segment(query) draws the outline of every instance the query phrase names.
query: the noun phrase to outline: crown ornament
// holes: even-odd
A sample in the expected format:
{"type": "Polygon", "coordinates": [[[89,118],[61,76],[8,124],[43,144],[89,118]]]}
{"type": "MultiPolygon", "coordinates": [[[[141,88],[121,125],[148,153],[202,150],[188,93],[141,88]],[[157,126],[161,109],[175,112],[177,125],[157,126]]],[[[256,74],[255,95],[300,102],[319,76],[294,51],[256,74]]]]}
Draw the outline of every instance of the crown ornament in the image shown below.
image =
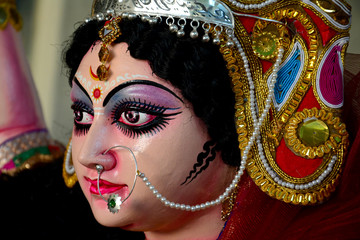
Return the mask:
{"type": "MultiPolygon", "coordinates": [[[[201,26],[205,33],[202,37],[203,41],[209,41],[210,39],[208,35],[210,28],[210,24],[213,24],[216,34],[219,35],[223,32],[228,35],[228,43],[233,44],[231,40],[234,27],[234,18],[232,12],[227,5],[219,1],[199,0],[194,1],[172,0],[94,0],[92,8],[91,17],[85,21],[89,21],[94,19],[101,20],[109,20],[118,17],[133,19],[139,16],[143,21],[147,21],[152,24],[165,20],[171,32],[177,32],[177,36],[181,37],[185,35],[184,28],[186,24],[190,24],[192,30],[190,33],[190,37],[195,38],[199,37],[197,30],[201,26]]],[[[218,39],[214,38],[214,43],[219,43],[218,39]]]]}
{"type": "Polygon", "coordinates": [[[234,45],[233,39],[234,19],[232,12],[227,5],[221,2],[212,0],[198,0],[194,1],[172,0],[94,0],[92,7],[91,18],[86,19],[85,22],[93,20],[106,21],[104,26],[99,32],[99,36],[102,41],[102,46],[98,56],[101,63],[97,70],[97,75],[100,81],[107,81],[109,74],[110,66],[106,66],[107,60],[109,59],[110,53],[108,46],[122,33],[117,24],[123,19],[134,19],[138,17],[151,24],[155,24],[164,20],[168,26],[170,31],[176,33],[177,37],[182,37],[186,34],[184,28],[188,23],[193,30],[189,33],[191,38],[196,38],[200,37],[197,29],[201,27],[204,33],[201,37],[203,42],[210,42],[209,32],[213,32],[213,44],[220,44],[220,35],[224,36],[226,45],[230,47],[234,45]]]}

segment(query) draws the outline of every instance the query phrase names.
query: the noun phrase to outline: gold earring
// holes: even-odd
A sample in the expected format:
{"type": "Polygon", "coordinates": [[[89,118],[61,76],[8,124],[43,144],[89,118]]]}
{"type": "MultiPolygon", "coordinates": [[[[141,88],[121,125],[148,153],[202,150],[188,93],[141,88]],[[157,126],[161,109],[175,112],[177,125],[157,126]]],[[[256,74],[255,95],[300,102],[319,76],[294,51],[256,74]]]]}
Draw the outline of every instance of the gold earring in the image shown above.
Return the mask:
{"type": "Polygon", "coordinates": [[[70,137],[70,139],[66,149],[64,156],[63,167],[62,173],[65,184],[68,188],[72,188],[75,184],[77,182],[77,178],[73,164],[72,159],[71,152],[72,146],[72,142],[70,137]]]}
{"type": "Polygon", "coordinates": [[[228,220],[229,217],[231,213],[236,202],[236,200],[239,188],[239,183],[237,183],[235,187],[231,192],[228,197],[226,197],[222,203],[221,219],[224,221],[228,220]]]}

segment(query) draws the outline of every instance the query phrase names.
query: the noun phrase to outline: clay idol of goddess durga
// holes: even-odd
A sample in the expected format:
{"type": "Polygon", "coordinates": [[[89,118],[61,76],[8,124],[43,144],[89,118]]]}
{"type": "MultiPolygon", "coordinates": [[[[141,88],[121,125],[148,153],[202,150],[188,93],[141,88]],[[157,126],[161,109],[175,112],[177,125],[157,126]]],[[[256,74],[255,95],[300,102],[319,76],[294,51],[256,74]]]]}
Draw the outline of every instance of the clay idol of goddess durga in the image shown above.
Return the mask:
{"type": "Polygon", "coordinates": [[[95,217],[100,224],[136,232],[144,232],[146,239],[320,239],[354,233],[358,218],[359,208],[355,203],[359,196],[351,195],[346,156],[349,145],[349,135],[342,116],[344,101],[344,56],[349,42],[350,6],[344,1],[282,0],[198,0],[192,1],[166,0],[94,0],[90,16],[75,32],[65,54],[66,63],[68,67],[74,123],[73,132],[65,154],[63,174],[68,187],[78,181],[95,217]]]}

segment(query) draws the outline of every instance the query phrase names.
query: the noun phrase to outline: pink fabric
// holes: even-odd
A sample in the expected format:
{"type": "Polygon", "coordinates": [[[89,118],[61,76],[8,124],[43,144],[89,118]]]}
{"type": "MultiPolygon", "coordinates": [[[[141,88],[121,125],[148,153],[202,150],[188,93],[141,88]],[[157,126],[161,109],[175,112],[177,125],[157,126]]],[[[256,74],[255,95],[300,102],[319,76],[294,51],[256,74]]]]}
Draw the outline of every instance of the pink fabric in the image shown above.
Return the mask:
{"type": "Polygon", "coordinates": [[[325,60],[321,70],[319,82],[319,88],[321,92],[322,97],[329,103],[333,105],[338,105],[343,103],[343,76],[341,64],[341,60],[339,55],[341,51],[341,47],[337,45],[332,48],[329,54],[325,60]]]}
{"type": "Polygon", "coordinates": [[[0,62],[0,82],[1,86],[0,91],[0,110],[1,114],[0,123],[0,144],[12,137],[27,131],[45,128],[45,124],[42,115],[40,103],[33,82],[29,68],[26,61],[20,37],[20,33],[16,32],[10,24],[2,31],[0,31],[0,51],[1,55],[0,62]]]}
{"type": "Polygon", "coordinates": [[[13,161],[12,160],[10,161],[4,165],[1,169],[6,169],[7,170],[12,169],[16,167],[13,161]]]}

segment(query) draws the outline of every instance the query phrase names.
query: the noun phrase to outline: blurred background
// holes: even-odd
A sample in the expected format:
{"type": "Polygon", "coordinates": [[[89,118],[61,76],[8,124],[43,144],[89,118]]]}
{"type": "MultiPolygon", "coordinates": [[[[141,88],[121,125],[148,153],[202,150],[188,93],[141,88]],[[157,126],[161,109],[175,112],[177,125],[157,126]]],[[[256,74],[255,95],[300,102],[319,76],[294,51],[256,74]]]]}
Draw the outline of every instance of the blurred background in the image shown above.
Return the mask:
{"type": "MultiPolygon", "coordinates": [[[[70,90],[65,69],[62,60],[62,56],[63,50],[72,33],[80,23],[90,15],[92,0],[16,0],[18,9],[23,18],[24,23],[22,33],[22,37],[26,53],[41,102],[45,120],[53,138],[65,144],[67,143],[71,135],[73,119],[70,107],[70,90]]],[[[347,0],[348,3],[352,5],[352,27],[350,32],[351,38],[348,53],[353,53],[360,54],[360,0],[347,0]]]]}
{"type": "Polygon", "coordinates": [[[72,133],[73,118],[73,114],[70,108],[70,88],[68,83],[66,69],[62,61],[63,50],[75,29],[90,15],[92,0],[16,0],[18,9],[23,18],[22,38],[26,54],[42,106],[44,117],[48,128],[53,138],[66,145],[72,133]]]}

